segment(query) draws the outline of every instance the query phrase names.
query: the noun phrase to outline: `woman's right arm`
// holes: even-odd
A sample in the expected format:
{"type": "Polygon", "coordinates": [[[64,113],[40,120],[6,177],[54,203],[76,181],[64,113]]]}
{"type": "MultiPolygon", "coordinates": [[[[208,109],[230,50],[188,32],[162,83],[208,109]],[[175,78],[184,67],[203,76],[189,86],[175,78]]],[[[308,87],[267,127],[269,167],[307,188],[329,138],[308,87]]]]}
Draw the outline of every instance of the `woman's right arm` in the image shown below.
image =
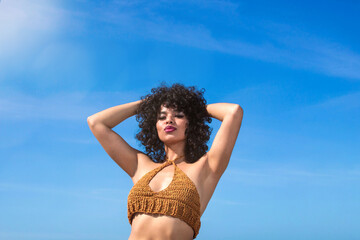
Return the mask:
{"type": "Polygon", "coordinates": [[[113,160],[132,178],[133,178],[137,170],[138,164],[139,155],[145,155],[141,152],[133,148],[119,135],[111,129],[126,119],[136,114],[139,105],[142,100],[137,101],[128,103],[112,107],[99,112],[92,115],[87,118],[87,122],[92,132],[104,149],[113,160]]]}

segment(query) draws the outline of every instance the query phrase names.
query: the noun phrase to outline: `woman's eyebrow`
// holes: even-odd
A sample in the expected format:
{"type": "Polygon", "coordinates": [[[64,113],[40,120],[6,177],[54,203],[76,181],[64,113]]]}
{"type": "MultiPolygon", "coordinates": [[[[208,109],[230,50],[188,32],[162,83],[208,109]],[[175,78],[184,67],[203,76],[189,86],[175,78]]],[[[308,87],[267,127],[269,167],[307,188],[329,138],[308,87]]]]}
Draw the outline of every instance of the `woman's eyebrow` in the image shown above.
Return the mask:
{"type": "MultiPolygon", "coordinates": [[[[168,112],[162,111],[161,110],[160,114],[166,114],[168,112]]],[[[174,110],[174,112],[179,113],[183,113],[180,111],[174,110]]]]}

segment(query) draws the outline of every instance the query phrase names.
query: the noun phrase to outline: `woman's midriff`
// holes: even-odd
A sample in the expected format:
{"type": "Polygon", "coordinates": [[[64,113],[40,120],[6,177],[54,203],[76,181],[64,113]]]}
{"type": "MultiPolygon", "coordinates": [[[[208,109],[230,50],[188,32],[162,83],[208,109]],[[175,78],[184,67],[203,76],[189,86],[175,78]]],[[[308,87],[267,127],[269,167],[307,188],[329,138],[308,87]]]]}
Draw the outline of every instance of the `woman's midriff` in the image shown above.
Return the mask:
{"type": "Polygon", "coordinates": [[[135,213],[132,222],[131,232],[128,240],[149,240],[153,239],[162,240],[192,240],[194,233],[192,229],[188,224],[181,220],[177,218],[169,216],[156,214],[151,214],[135,213]]]}

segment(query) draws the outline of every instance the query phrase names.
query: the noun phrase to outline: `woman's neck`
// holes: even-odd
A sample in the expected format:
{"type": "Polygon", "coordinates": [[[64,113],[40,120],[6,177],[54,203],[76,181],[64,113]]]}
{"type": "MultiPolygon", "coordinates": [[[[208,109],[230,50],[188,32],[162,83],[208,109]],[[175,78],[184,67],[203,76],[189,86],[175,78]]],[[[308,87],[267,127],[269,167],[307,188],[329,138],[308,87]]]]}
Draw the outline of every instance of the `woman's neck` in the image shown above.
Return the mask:
{"type": "Polygon", "coordinates": [[[179,159],[178,159],[181,163],[184,159],[184,155],[185,157],[184,150],[184,143],[180,142],[172,145],[165,145],[165,149],[166,157],[167,159],[172,161],[173,160],[179,158],[179,159]],[[182,158],[180,159],[179,157],[180,157],[182,158]],[[181,157],[182,155],[183,157],[181,157]]]}

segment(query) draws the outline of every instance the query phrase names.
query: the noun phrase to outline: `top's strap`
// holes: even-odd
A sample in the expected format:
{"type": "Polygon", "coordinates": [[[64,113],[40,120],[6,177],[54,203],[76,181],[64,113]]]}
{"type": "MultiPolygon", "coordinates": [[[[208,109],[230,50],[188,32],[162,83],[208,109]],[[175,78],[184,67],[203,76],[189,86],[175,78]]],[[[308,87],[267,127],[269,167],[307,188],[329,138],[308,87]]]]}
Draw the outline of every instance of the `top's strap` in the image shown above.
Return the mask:
{"type": "Polygon", "coordinates": [[[183,157],[183,155],[178,157],[177,157],[173,160],[169,160],[167,156],[166,157],[166,161],[168,162],[175,163],[175,161],[183,157]]]}

